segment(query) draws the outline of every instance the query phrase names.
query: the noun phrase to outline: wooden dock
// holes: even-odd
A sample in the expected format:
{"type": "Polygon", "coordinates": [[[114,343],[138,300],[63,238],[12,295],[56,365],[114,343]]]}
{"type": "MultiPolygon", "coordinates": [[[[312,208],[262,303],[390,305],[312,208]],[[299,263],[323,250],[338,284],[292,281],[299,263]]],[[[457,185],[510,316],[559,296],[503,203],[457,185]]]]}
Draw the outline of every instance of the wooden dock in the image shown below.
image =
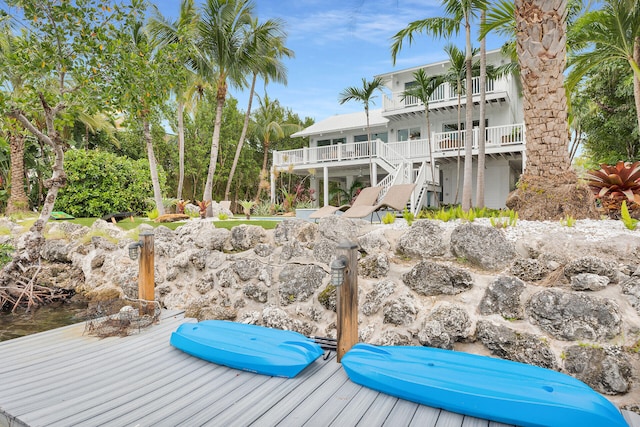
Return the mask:
{"type": "MultiPolygon", "coordinates": [[[[0,343],[0,426],[250,426],[356,426],[497,427],[505,425],[432,408],[388,396],[352,383],[335,360],[335,353],[327,360],[319,359],[293,379],[269,377],[226,368],[190,356],[169,346],[170,333],[186,320],[182,312],[164,312],[159,323],[128,337],[97,338],[84,335],[85,324],[78,324],[0,343]]],[[[640,427],[640,414],[623,412],[631,427],[640,427]]]]}

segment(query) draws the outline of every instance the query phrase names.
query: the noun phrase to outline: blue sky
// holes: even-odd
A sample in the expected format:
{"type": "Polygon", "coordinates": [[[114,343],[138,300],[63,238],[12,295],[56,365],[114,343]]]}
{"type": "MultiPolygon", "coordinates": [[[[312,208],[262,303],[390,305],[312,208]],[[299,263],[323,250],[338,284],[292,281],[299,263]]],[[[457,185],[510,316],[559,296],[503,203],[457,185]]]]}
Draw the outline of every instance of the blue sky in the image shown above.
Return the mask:
{"type": "MultiPolygon", "coordinates": [[[[370,81],[374,75],[412,67],[446,59],[446,55],[442,49],[446,41],[432,39],[426,36],[418,36],[416,42],[410,46],[406,42],[394,68],[390,53],[391,37],[411,21],[445,15],[440,0],[255,0],[257,14],[261,21],[271,18],[282,18],[285,22],[288,35],[287,46],[295,52],[295,58],[284,61],[288,69],[288,86],[270,83],[266,90],[272,99],[278,99],[283,106],[290,108],[302,118],[309,116],[318,121],[335,114],[363,111],[362,105],[354,101],[342,105],[338,104],[338,93],[350,86],[359,86],[363,77],[370,81]]],[[[180,0],[153,0],[165,17],[177,16],[180,0]]],[[[248,93],[232,89],[232,93],[239,101],[239,108],[246,109],[248,93]]],[[[487,49],[497,49],[503,42],[494,38],[487,41],[487,49]]],[[[451,39],[459,48],[464,49],[464,36],[451,39]]],[[[382,102],[379,94],[372,108],[379,108],[382,102]]],[[[261,96],[264,92],[264,86],[259,83],[256,89],[261,96]]]]}

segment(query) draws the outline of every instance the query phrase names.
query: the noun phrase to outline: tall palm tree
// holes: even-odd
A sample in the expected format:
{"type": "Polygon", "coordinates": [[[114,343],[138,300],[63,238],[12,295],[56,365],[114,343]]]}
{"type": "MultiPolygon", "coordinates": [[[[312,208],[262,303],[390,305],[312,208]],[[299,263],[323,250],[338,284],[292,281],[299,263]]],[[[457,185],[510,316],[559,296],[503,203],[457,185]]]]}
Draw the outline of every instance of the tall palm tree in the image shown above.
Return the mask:
{"type": "Polygon", "coordinates": [[[443,0],[441,4],[445,7],[446,17],[429,18],[412,22],[406,27],[393,36],[394,41],[391,48],[392,57],[395,65],[397,53],[401,50],[403,41],[405,38],[412,42],[415,33],[424,32],[436,37],[447,37],[460,31],[461,24],[465,30],[465,61],[467,65],[466,72],[466,116],[465,159],[462,204],[463,210],[468,211],[472,205],[472,155],[473,131],[472,127],[473,121],[472,109],[473,103],[471,85],[472,87],[472,66],[473,58],[471,40],[471,23],[477,16],[478,12],[487,9],[488,0],[443,0]]]}
{"type": "MultiPolygon", "coordinates": [[[[480,72],[479,76],[480,94],[478,141],[478,161],[476,185],[476,206],[483,209],[485,198],[485,163],[486,125],[485,121],[486,113],[486,87],[487,75],[486,52],[486,38],[480,38],[480,72]]],[[[480,27],[486,22],[486,9],[482,9],[480,19],[480,27]]]]}
{"type": "Polygon", "coordinates": [[[626,0],[607,0],[601,10],[591,11],[583,15],[575,22],[571,37],[572,45],[581,50],[569,58],[570,72],[566,82],[569,90],[574,89],[584,75],[601,62],[621,60],[627,62],[633,75],[634,96],[638,126],[640,127],[640,7],[637,2],[633,2],[626,0]]]}
{"type": "Polygon", "coordinates": [[[148,30],[157,43],[161,46],[172,45],[177,67],[183,70],[175,70],[179,80],[174,87],[177,105],[177,110],[179,165],[179,175],[177,191],[177,198],[181,200],[184,180],[184,153],[185,149],[184,126],[184,117],[185,107],[188,101],[189,83],[192,73],[187,67],[192,64],[194,51],[193,44],[196,39],[199,16],[193,0],[181,0],[179,15],[176,20],[170,21],[163,17],[158,8],[154,5],[152,15],[147,25],[148,30]]]}
{"type": "MultiPolygon", "coordinates": [[[[431,128],[429,114],[429,100],[438,87],[444,83],[445,79],[443,75],[430,76],[426,75],[424,69],[420,69],[413,73],[415,84],[403,92],[403,98],[410,97],[414,97],[418,99],[423,103],[425,110],[425,117],[427,128],[427,140],[429,155],[429,160],[431,169],[432,179],[435,180],[435,161],[433,157],[433,153],[431,137],[431,128]]],[[[435,189],[434,194],[436,202],[439,206],[439,200],[437,188],[434,186],[435,189]]]]}
{"type": "Polygon", "coordinates": [[[272,143],[302,129],[299,124],[286,123],[282,121],[283,117],[283,110],[278,100],[272,101],[265,92],[265,97],[258,97],[259,107],[255,113],[254,117],[255,125],[254,134],[259,143],[263,146],[263,160],[261,172],[261,176],[254,202],[259,203],[262,189],[268,185],[267,176],[268,171],[267,167],[269,151],[272,143]]]}
{"type": "Polygon", "coordinates": [[[251,27],[252,32],[258,59],[255,64],[255,69],[251,70],[253,75],[249,95],[247,108],[245,115],[243,126],[227,181],[224,198],[229,201],[230,188],[240,156],[249,126],[253,97],[254,97],[256,80],[259,75],[265,80],[265,87],[270,80],[286,84],[287,80],[286,69],[280,59],[283,57],[292,58],[294,55],[293,51],[284,46],[286,36],[283,29],[284,25],[282,20],[269,20],[262,24],[258,24],[258,20],[253,20],[251,27]]]}
{"type": "Polygon", "coordinates": [[[374,176],[372,160],[372,142],[369,115],[369,111],[370,105],[375,97],[373,92],[381,91],[384,86],[384,81],[379,77],[375,77],[372,81],[368,81],[363,77],[361,87],[352,86],[345,89],[339,94],[340,105],[352,100],[361,102],[364,107],[366,117],[366,121],[368,140],[368,145],[370,182],[373,186],[377,181],[374,176]]]}
{"type": "MultiPolygon", "coordinates": [[[[204,75],[213,77],[216,82],[216,111],[212,138],[208,172],[203,197],[204,201],[212,200],[213,182],[217,162],[223,109],[226,99],[229,84],[240,87],[246,84],[244,73],[251,68],[257,59],[255,53],[256,46],[253,39],[251,28],[252,16],[254,4],[247,0],[205,0],[201,10],[201,19],[198,24],[199,39],[198,46],[198,69],[204,75]]],[[[210,206],[206,214],[212,215],[212,210],[210,206]]]]}

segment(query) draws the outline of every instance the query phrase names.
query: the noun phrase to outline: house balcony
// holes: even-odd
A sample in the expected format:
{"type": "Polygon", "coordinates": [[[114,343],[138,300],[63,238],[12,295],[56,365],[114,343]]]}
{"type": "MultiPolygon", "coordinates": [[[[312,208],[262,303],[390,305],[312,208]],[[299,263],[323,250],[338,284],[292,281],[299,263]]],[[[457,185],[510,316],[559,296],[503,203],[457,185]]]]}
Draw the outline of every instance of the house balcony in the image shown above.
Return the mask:
{"type": "MultiPolygon", "coordinates": [[[[416,97],[412,96],[404,97],[402,91],[392,93],[392,97],[383,96],[383,116],[387,117],[402,114],[422,112],[424,109],[424,104],[416,97]]],[[[449,83],[442,83],[435,91],[429,100],[429,111],[449,110],[456,109],[458,101],[456,86],[449,83]]],[[[491,104],[509,102],[508,89],[508,82],[504,79],[492,80],[494,79],[487,79],[486,84],[486,102],[491,104]]],[[[474,97],[474,103],[479,103],[480,85],[479,76],[472,79],[472,93],[474,97]]],[[[460,101],[463,107],[466,103],[466,99],[463,94],[460,101]]]]}
{"type": "MultiPolygon", "coordinates": [[[[427,139],[385,143],[379,140],[368,142],[356,142],[318,147],[306,147],[298,149],[281,151],[273,151],[273,166],[279,170],[290,170],[340,166],[342,167],[364,165],[368,164],[371,152],[371,158],[375,159],[384,167],[392,168],[403,162],[418,162],[429,161],[431,158],[427,139]]],[[[485,150],[488,155],[506,153],[523,152],[525,148],[525,131],[523,124],[486,127],[485,150]]],[[[431,140],[434,160],[446,161],[457,157],[459,149],[464,151],[466,135],[465,131],[432,133],[431,140]]],[[[478,142],[478,131],[476,127],[473,131],[473,154],[477,156],[478,142]]]]}

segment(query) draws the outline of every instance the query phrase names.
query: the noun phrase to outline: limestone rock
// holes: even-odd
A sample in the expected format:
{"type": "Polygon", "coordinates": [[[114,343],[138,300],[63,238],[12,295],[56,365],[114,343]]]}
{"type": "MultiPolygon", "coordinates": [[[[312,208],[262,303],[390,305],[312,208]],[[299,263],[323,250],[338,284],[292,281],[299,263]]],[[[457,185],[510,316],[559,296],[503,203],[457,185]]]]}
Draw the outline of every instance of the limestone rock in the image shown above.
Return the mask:
{"type": "Polygon", "coordinates": [[[256,278],[263,267],[262,263],[256,260],[252,259],[237,259],[231,266],[233,270],[238,276],[242,281],[247,281],[253,278],[256,278]]]}
{"type": "Polygon", "coordinates": [[[532,282],[541,280],[546,276],[549,271],[548,264],[543,262],[538,259],[528,258],[519,258],[514,261],[510,268],[510,273],[524,281],[528,281],[532,282]]]}
{"type": "Polygon", "coordinates": [[[444,231],[439,225],[431,221],[425,221],[422,220],[414,222],[408,230],[400,238],[397,245],[397,252],[402,255],[417,258],[430,258],[444,255],[446,251],[446,246],[444,242],[444,231]]]}
{"type": "Polygon", "coordinates": [[[372,344],[377,345],[386,346],[411,345],[411,337],[407,335],[391,330],[387,330],[372,344]]]}
{"type": "Polygon", "coordinates": [[[634,275],[622,283],[621,284],[622,293],[627,299],[633,308],[640,314],[640,275],[634,275]]]}
{"type": "Polygon", "coordinates": [[[464,308],[448,303],[443,303],[428,314],[418,334],[418,339],[421,345],[447,349],[452,349],[455,342],[469,338],[471,335],[471,321],[469,315],[464,308]]]}
{"type": "Polygon", "coordinates": [[[326,309],[331,311],[336,312],[337,306],[337,288],[329,283],[326,285],[325,289],[318,294],[318,302],[326,309]]]}
{"type": "Polygon", "coordinates": [[[254,248],[257,244],[266,242],[266,232],[264,228],[257,226],[242,224],[231,229],[231,245],[235,251],[236,250],[245,251],[254,248]]]}
{"type": "Polygon", "coordinates": [[[500,326],[488,321],[482,320],[477,323],[476,334],[479,340],[495,355],[501,358],[551,369],[558,370],[557,362],[548,342],[544,339],[528,333],[518,332],[505,326],[500,326]]]}
{"type": "Polygon", "coordinates": [[[318,231],[318,225],[301,219],[287,219],[279,223],[274,230],[274,240],[276,244],[281,245],[286,243],[297,242],[301,243],[306,246],[310,243],[315,241],[318,231]]]}
{"type": "Polygon", "coordinates": [[[321,219],[320,219],[318,226],[318,231],[321,236],[336,243],[339,243],[345,240],[355,242],[357,241],[362,229],[369,224],[365,220],[344,218],[335,214],[321,219]]]}
{"type": "Polygon", "coordinates": [[[540,292],[532,296],[527,306],[528,311],[533,322],[548,333],[561,340],[605,340],[610,339],[620,333],[622,320],[619,311],[618,305],[614,300],[578,293],[565,292],[555,289],[548,289],[540,292]]]}
{"type": "Polygon", "coordinates": [[[243,288],[243,292],[244,296],[253,300],[260,303],[266,303],[268,299],[268,289],[263,285],[252,283],[247,283],[243,288]]]}
{"type": "Polygon", "coordinates": [[[232,248],[231,241],[231,233],[229,230],[220,228],[212,228],[211,223],[203,222],[201,223],[209,225],[206,227],[202,227],[197,234],[193,236],[194,243],[196,247],[210,250],[223,251],[228,250],[232,248]]]}
{"type": "Polygon", "coordinates": [[[315,265],[307,265],[287,264],[281,271],[279,275],[279,287],[280,303],[283,305],[288,305],[296,301],[307,301],[321,285],[323,280],[327,275],[323,269],[315,265]]]}
{"type": "Polygon", "coordinates": [[[609,277],[590,273],[581,273],[571,277],[571,289],[578,291],[598,291],[606,288],[610,281],[609,277]]]}
{"type": "Polygon", "coordinates": [[[238,288],[238,282],[237,277],[232,267],[228,267],[223,269],[222,269],[217,272],[218,283],[220,287],[227,288],[238,288]]]}
{"type": "Polygon", "coordinates": [[[280,254],[280,262],[292,260],[292,258],[301,257],[305,256],[307,252],[303,246],[299,242],[295,241],[290,241],[292,242],[287,242],[283,244],[280,254]]]}
{"type": "Polygon", "coordinates": [[[383,302],[395,291],[396,286],[394,282],[390,280],[384,280],[374,284],[373,289],[365,295],[365,299],[361,309],[363,314],[367,316],[370,316],[378,312],[382,306],[383,302]]]}
{"type": "Polygon", "coordinates": [[[388,256],[384,252],[380,253],[368,255],[359,261],[359,275],[372,278],[381,278],[386,276],[390,269],[388,256]]]}
{"type": "Polygon", "coordinates": [[[564,367],[568,373],[584,382],[597,391],[604,394],[612,395],[626,393],[630,387],[632,379],[632,369],[624,350],[618,347],[608,347],[604,348],[587,346],[574,345],[567,348],[564,352],[564,367]]]}
{"type": "Polygon", "coordinates": [[[570,261],[564,268],[565,276],[569,279],[576,275],[583,273],[589,273],[608,277],[611,283],[618,283],[618,273],[616,264],[612,262],[603,260],[594,256],[587,256],[570,261]]]}
{"type": "Polygon", "coordinates": [[[266,243],[258,243],[254,248],[254,253],[259,256],[262,257],[266,257],[270,255],[274,252],[275,248],[271,245],[266,243]]]}
{"type": "Polygon", "coordinates": [[[417,313],[417,309],[412,298],[408,296],[404,296],[394,300],[390,300],[385,303],[383,307],[383,323],[393,324],[398,326],[401,325],[408,325],[413,322],[417,313]]]}
{"type": "Polygon", "coordinates": [[[313,247],[313,256],[316,261],[329,265],[335,256],[336,252],[337,243],[326,238],[322,238],[317,240],[313,247]]]}
{"type": "Polygon", "coordinates": [[[479,310],[481,314],[485,315],[498,314],[505,318],[512,319],[524,319],[524,310],[520,300],[522,294],[526,287],[525,283],[516,277],[506,276],[499,276],[488,286],[480,303],[479,310]]]}
{"type": "Polygon", "coordinates": [[[515,245],[506,239],[504,233],[494,227],[483,226],[472,223],[467,223],[457,227],[452,233],[451,238],[451,249],[455,256],[464,258],[472,264],[486,270],[500,270],[510,265],[516,256],[515,245]]]}
{"type": "Polygon", "coordinates": [[[473,280],[469,272],[459,268],[433,262],[429,261],[422,261],[413,267],[412,270],[402,276],[404,284],[412,289],[419,294],[427,296],[447,294],[445,295],[455,295],[470,289],[473,285],[473,280]]]}
{"type": "Polygon", "coordinates": [[[71,263],[70,253],[73,247],[73,244],[69,243],[65,240],[57,239],[46,239],[41,251],[41,255],[43,259],[52,262],[71,263]]]}
{"type": "Polygon", "coordinates": [[[376,229],[359,237],[357,242],[359,246],[365,253],[369,254],[373,254],[380,253],[383,251],[388,251],[390,248],[390,244],[384,234],[384,230],[380,229],[376,229]]]}

